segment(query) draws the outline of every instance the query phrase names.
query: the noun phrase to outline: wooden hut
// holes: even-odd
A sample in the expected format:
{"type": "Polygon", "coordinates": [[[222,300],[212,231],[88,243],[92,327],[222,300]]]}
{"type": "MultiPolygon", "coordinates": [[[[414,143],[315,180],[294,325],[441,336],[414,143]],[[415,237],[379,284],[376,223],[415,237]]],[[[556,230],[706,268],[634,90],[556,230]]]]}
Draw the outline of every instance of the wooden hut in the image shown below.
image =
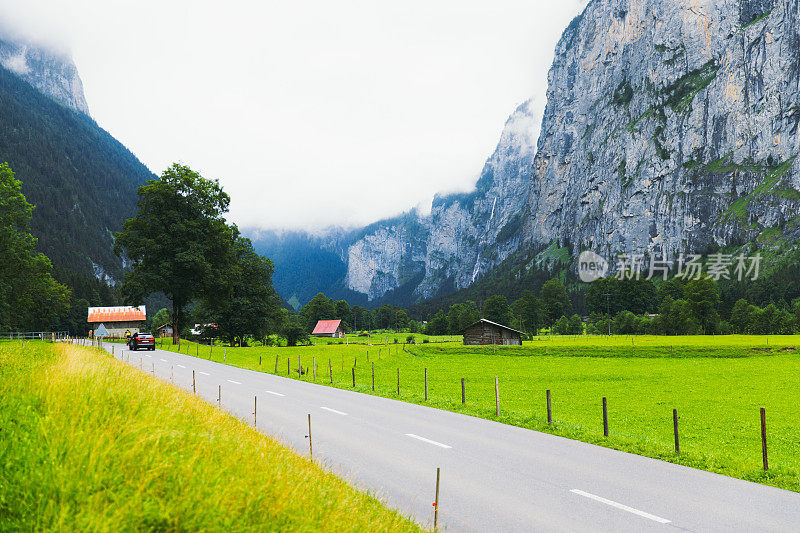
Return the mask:
{"type": "Polygon", "coordinates": [[[469,326],[463,330],[463,345],[521,345],[523,332],[514,329],[485,319],[480,319],[479,321],[469,326]]]}

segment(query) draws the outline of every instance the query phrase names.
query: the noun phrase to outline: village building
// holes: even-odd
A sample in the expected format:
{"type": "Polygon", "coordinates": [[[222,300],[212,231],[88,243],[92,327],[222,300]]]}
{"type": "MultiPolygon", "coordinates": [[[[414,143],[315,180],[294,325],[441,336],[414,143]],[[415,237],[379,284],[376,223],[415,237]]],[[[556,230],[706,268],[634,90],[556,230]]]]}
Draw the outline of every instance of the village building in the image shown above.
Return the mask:
{"type": "Polygon", "coordinates": [[[462,333],[464,345],[521,345],[524,333],[504,325],[493,322],[486,319],[480,319],[479,321],[465,328],[462,333]]]}
{"type": "Polygon", "coordinates": [[[88,322],[91,327],[91,333],[93,337],[102,324],[107,331],[110,338],[125,338],[127,334],[133,334],[143,331],[146,321],[146,307],[142,305],[137,307],[129,306],[105,307],[92,307],[88,308],[88,322]]]}
{"type": "Polygon", "coordinates": [[[173,337],[173,327],[170,323],[166,323],[156,328],[155,335],[158,337],[173,337]]]}
{"type": "Polygon", "coordinates": [[[321,337],[344,338],[346,331],[340,320],[319,320],[311,334],[316,337],[321,337]]]}

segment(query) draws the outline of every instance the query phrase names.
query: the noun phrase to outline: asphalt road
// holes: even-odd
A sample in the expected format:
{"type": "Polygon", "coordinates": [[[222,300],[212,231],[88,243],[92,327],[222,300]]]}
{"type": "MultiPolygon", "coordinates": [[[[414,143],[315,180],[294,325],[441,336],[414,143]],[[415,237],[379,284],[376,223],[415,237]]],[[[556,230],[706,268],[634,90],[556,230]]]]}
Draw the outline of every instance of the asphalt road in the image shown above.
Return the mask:
{"type": "Polygon", "coordinates": [[[254,397],[258,397],[258,428],[305,455],[309,454],[307,414],[311,414],[314,457],[359,488],[365,489],[426,526],[432,526],[436,468],[441,467],[439,528],[449,531],[594,531],[737,531],[800,532],[800,494],[464,415],[219,364],[203,359],[161,350],[133,352],[115,344],[115,357],[145,371],[190,391],[194,369],[198,395],[215,404],[221,384],[223,408],[252,424],[254,397]]]}

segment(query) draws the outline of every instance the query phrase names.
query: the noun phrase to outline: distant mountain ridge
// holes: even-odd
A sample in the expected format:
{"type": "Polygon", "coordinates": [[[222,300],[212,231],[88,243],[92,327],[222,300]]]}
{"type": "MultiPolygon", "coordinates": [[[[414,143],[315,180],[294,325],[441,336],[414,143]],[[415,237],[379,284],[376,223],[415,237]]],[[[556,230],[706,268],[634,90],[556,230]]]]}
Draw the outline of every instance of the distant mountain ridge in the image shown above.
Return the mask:
{"type": "Polygon", "coordinates": [[[90,118],[77,71],[71,61],[31,47],[0,40],[0,160],[9,164],[23,184],[23,190],[28,200],[36,206],[31,223],[32,232],[38,239],[38,248],[52,259],[55,265],[67,271],[93,276],[112,284],[121,279],[123,263],[113,252],[113,233],[121,228],[122,222],[136,213],[136,188],[155,176],[128,150],[90,118]]]}

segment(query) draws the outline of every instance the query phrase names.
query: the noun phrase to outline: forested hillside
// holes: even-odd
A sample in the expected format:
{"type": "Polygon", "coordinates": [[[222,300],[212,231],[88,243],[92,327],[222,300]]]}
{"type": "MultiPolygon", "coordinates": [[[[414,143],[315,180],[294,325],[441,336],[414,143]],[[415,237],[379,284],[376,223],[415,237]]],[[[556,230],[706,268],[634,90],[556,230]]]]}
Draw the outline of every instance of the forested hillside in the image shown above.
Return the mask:
{"type": "Polygon", "coordinates": [[[31,223],[31,231],[38,240],[38,249],[50,257],[55,265],[64,271],[86,275],[108,275],[118,281],[121,277],[121,261],[113,253],[112,233],[119,230],[123,221],[135,213],[136,188],[154,176],[135,156],[90,118],[65,107],[44,95],[6,69],[0,68],[0,162],[8,162],[23,184],[23,191],[29,202],[36,206],[31,223]]]}

